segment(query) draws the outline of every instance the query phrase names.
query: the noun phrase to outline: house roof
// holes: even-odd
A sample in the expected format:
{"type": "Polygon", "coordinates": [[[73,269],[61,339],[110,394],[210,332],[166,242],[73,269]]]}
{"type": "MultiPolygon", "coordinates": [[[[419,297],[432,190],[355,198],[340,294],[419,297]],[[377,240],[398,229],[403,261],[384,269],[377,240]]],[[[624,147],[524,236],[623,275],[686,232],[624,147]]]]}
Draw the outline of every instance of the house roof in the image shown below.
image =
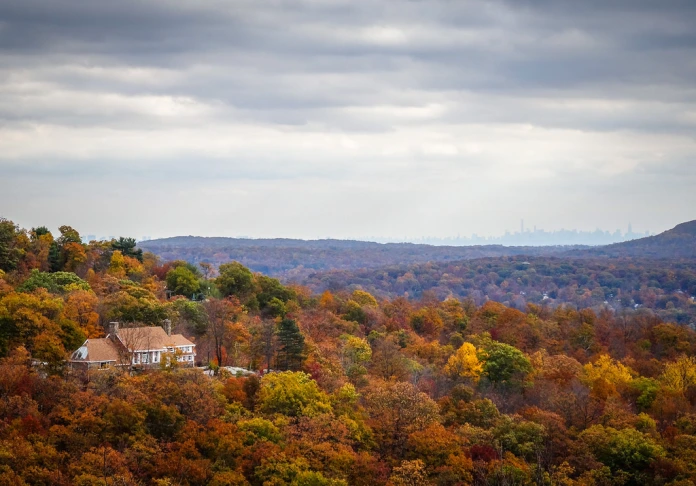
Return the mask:
{"type": "Polygon", "coordinates": [[[136,327],[119,329],[117,335],[122,344],[131,351],[158,350],[164,348],[174,346],[193,346],[193,343],[180,334],[176,334],[168,336],[163,328],[156,326],[154,327],[136,327]]]}
{"type": "Polygon", "coordinates": [[[102,362],[119,361],[121,357],[119,351],[125,348],[130,352],[156,350],[162,350],[169,347],[188,346],[195,346],[195,344],[180,334],[168,336],[162,327],[134,327],[119,329],[116,334],[118,341],[113,340],[110,334],[107,338],[87,339],[80,348],[73,352],[71,361],[96,362],[102,362]]]}
{"type": "Polygon", "coordinates": [[[119,355],[117,347],[112,340],[105,338],[99,338],[97,339],[87,339],[84,344],[70,356],[73,361],[97,362],[105,362],[118,361],[119,355]]]}
{"type": "Polygon", "coordinates": [[[172,334],[170,338],[171,344],[171,345],[176,346],[194,346],[196,345],[182,335],[180,334],[172,334]]]}

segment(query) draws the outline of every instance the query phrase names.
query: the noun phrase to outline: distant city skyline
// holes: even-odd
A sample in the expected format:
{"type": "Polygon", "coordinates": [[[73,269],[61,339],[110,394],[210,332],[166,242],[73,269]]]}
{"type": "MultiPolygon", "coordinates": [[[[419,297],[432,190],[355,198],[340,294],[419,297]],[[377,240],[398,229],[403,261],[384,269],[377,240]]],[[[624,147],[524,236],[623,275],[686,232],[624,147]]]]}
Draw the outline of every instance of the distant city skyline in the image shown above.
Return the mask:
{"type": "Polygon", "coordinates": [[[533,230],[524,228],[524,223],[521,223],[520,231],[512,231],[506,230],[503,235],[484,236],[472,233],[470,237],[458,235],[454,237],[440,237],[423,236],[419,238],[398,239],[371,237],[369,240],[384,243],[401,241],[437,245],[450,245],[455,246],[499,244],[507,246],[537,246],[560,245],[602,245],[622,242],[645,237],[653,235],[648,229],[642,233],[633,232],[630,222],[626,233],[617,228],[614,232],[597,228],[593,231],[586,231],[562,228],[558,230],[547,231],[534,226],[533,230]]]}

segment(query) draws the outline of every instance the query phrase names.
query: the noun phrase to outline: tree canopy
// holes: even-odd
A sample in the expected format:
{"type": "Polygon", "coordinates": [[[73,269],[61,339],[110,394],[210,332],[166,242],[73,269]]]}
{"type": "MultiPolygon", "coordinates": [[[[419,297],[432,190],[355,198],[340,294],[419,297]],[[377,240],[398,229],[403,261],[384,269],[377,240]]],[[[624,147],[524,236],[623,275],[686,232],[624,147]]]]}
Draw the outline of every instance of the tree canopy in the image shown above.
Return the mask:
{"type": "Polygon", "coordinates": [[[394,269],[373,280],[371,270],[365,270],[364,286],[345,288],[325,280],[321,292],[229,262],[215,279],[215,267],[195,266],[197,261],[167,260],[146,252],[138,260],[129,241],[93,241],[83,244],[76,230],[64,225],[56,238],[43,226],[27,231],[3,219],[0,223],[0,463],[0,484],[281,485],[526,485],[600,486],[609,485],[684,486],[696,483],[696,330],[651,307],[610,308],[578,304],[600,298],[632,281],[631,299],[671,285],[677,309],[689,298],[676,293],[689,291],[688,269],[675,262],[633,269],[637,262],[581,263],[529,259],[451,264],[447,271],[435,264],[407,276],[394,269]],[[104,339],[113,320],[125,327],[163,326],[195,343],[195,362],[176,367],[70,366],[70,354],[87,340],[104,339]],[[520,289],[544,287],[549,298],[520,302],[490,298],[500,289],[518,298],[520,289]],[[417,293],[395,297],[374,291],[374,283],[395,280],[402,290],[421,286],[417,293]],[[468,294],[427,292],[427,281],[442,289],[443,282],[468,294]],[[474,291],[490,294],[477,302],[474,291]]]}

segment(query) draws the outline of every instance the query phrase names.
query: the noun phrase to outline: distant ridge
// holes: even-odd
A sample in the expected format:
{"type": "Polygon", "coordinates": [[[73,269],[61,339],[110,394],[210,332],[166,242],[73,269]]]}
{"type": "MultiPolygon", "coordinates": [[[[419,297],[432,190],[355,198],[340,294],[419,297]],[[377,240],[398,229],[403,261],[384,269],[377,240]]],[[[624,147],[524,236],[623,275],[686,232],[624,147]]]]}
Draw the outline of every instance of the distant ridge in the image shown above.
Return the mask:
{"type": "Polygon", "coordinates": [[[690,235],[696,238],[696,220],[693,221],[682,223],[676,226],[671,230],[670,230],[662,234],[670,233],[680,235],[690,235]]]}
{"type": "MultiPolygon", "coordinates": [[[[308,240],[285,238],[254,238],[232,237],[177,236],[140,242],[139,246],[145,248],[149,246],[166,247],[209,248],[252,247],[282,247],[305,248],[358,248],[379,247],[386,246],[380,243],[357,240],[324,239],[308,240]]],[[[411,243],[388,244],[389,245],[400,245],[415,246],[411,243]]]]}
{"type": "Polygon", "coordinates": [[[144,250],[153,252],[166,260],[185,260],[191,263],[209,262],[216,266],[229,261],[238,261],[255,271],[274,276],[300,280],[312,273],[333,270],[354,270],[401,265],[422,264],[430,262],[452,262],[484,258],[509,257],[524,255],[528,256],[570,258],[653,258],[696,259],[696,220],[678,225],[674,228],[658,235],[599,247],[565,246],[513,246],[491,245],[465,246],[437,246],[409,243],[383,243],[334,239],[304,240],[283,238],[267,239],[215,237],[181,236],[140,242],[138,246],[144,250]]]}
{"type": "Polygon", "coordinates": [[[451,261],[519,255],[555,255],[574,247],[508,247],[500,245],[470,246],[437,246],[409,243],[382,243],[348,240],[327,239],[323,240],[271,239],[180,236],[140,242],[138,246],[144,250],[153,252],[166,260],[185,260],[191,263],[209,262],[215,265],[231,261],[238,261],[251,269],[268,275],[298,278],[317,271],[336,270],[351,270],[380,267],[388,265],[451,261]]]}
{"type": "Polygon", "coordinates": [[[682,223],[669,230],[657,235],[625,242],[613,244],[595,248],[573,251],[571,254],[587,256],[625,257],[670,258],[691,259],[696,258],[696,220],[682,223]]]}

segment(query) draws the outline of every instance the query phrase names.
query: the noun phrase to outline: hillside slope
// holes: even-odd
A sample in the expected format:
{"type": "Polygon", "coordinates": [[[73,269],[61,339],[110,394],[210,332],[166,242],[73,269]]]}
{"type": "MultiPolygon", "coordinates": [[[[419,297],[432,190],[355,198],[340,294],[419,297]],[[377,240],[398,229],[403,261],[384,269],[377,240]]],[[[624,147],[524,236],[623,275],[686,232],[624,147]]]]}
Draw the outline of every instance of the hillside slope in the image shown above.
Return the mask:
{"type": "Polygon", "coordinates": [[[691,259],[696,258],[696,220],[680,224],[669,230],[657,235],[630,241],[603,246],[595,248],[571,251],[574,256],[590,256],[664,258],[691,259]]]}
{"type": "Polygon", "coordinates": [[[569,247],[508,247],[497,245],[457,247],[451,246],[435,246],[409,243],[385,244],[370,242],[343,240],[244,239],[230,238],[210,238],[187,236],[141,242],[138,246],[168,260],[182,259],[191,263],[208,262],[218,265],[232,260],[238,261],[252,269],[269,275],[297,279],[318,271],[337,270],[354,270],[366,268],[375,268],[389,265],[455,261],[489,257],[524,255],[554,255],[567,251],[569,247]]]}
{"type": "Polygon", "coordinates": [[[444,263],[486,258],[518,256],[568,258],[572,259],[595,258],[696,259],[696,220],[679,225],[659,235],[600,247],[508,247],[500,245],[466,246],[439,246],[405,243],[392,244],[347,240],[247,239],[238,238],[182,236],[141,242],[138,246],[144,250],[153,252],[166,260],[185,260],[191,263],[209,262],[215,265],[231,261],[238,261],[255,271],[289,280],[302,281],[313,273],[337,270],[352,271],[385,267],[423,264],[429,262],[444,263]]]}

